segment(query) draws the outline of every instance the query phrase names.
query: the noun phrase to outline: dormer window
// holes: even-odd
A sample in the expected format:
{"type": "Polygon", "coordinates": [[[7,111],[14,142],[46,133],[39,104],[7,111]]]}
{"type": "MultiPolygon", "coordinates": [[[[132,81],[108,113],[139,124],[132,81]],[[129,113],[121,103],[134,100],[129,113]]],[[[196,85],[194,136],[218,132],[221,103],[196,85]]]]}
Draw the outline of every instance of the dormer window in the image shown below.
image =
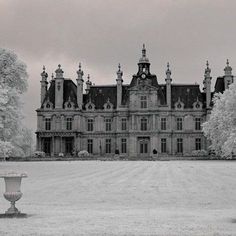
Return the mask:
{"type": "Polygon", "coordinates": [[[182,102],[181,101],[179,96],[177,103],[176,101],[175,105],[175,109],[178,110],[183,110],[184,108],[184,103],[182,102]]]}
{"type": "Polygon", "coordinates": [[[113,104],[111,103],[109,98],[108,98],[106,103],[104,104],[104,108],[105,110],[109,110],[113,109],[113,104]]]}
{"type": "Polygon", "coordinates": [[[95,106],[91,101],[91,99],[85,106],[86,110],[92,111],[95,110],[95,106]]]}
{"type": "Polygon", "coordinates": [[[202,109],[202,104],[198,99],[197,97],[197,101],[193,103],[193,109],[198,110],[202,109]]]}
{"type": "Polygon", "coordinates": [[[43,108],[49,110],[47,109],[52,109],[53,108],[53,104],[49,101],[49,97],[45,103],[44,102],[43,108]]]}
{"type": "Polygon", "coordinates": [[[66,101],[64,105],[65,109],[74,109],[74,107],[75,107],[73,102],[72,101],[70,95],[67,101],[66,101]]]}

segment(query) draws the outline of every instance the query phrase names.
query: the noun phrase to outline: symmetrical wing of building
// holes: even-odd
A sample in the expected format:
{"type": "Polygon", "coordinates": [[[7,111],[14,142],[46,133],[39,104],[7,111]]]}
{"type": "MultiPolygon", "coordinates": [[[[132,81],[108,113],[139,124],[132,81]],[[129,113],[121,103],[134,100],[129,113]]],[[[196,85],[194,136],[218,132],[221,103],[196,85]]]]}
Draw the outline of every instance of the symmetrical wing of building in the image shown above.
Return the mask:
{"type": "Polygon", "coordinates": [[[169,64],[167,66],[165,83],[159,84],[156,75],[151,73],[149,60],[146,55],[146,49],[143,45],[142,55],[138,63],[138,71],[132,78],[130,84],[123,84],[123,73],[119,64],[118,69],[116,83],[112,85],[92,85],[88,75],[84,92],[84,85],[83,72],[80,64],[77,73],[76,84],[70,79],[64,78],[60,64],[55,72],[55,77],[51,79],[49,87],[47,82],[48,75],[44,68],[41,74],[41,105],[37,112],[37,149],[51,155],[62,153],[70,155],[74,151],[86,150],[92,155],[114,155],[115,151],[128,156],[148,156],[152,154],[154,149],[161,155],[189,155],[194,150],[207,149],[208,144],[201,130],[201,125],[206,119],[211,110],[213,93],[222,92],[233,82],[232,69],[227,61],[224,76],[216,78],[215,91],[211,92],[211,70],[207,62],[203,83],[203,92],[197,84],[176,84],[172,82],[169,64]]]}

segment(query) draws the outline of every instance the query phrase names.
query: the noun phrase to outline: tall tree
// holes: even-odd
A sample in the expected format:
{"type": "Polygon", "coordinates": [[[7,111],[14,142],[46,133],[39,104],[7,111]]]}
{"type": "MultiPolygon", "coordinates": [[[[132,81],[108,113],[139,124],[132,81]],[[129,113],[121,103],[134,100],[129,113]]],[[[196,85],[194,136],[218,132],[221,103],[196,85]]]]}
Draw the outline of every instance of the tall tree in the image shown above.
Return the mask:
{"type": "Polygon", "coordinates": [[[22,121],[21,123],[23,117],[22,112],[22,101],[20,95],[26,91],[28,86],[27,81],[28,76],[25,63],[19,60],[17,56],[14,52],[4,49],[0,49],[0,153],[5,155],[9,155],[10,151],[17,151],[16,138],[23,134],[22,129],[22,121]]]}
{"type": "Polygon", "coordinates": [[[203,125],[203,131],[206,136],[211,142],[211,147],[216,153],[224,158],[228,158],[232,157],[232,153],[235,153],[236,147],[236,83],[232,83],[229,87],[229,89],[225,90],[223,94],[219,93],[215,95],[213,99],[214,105],[209,118],[203,125]]]}

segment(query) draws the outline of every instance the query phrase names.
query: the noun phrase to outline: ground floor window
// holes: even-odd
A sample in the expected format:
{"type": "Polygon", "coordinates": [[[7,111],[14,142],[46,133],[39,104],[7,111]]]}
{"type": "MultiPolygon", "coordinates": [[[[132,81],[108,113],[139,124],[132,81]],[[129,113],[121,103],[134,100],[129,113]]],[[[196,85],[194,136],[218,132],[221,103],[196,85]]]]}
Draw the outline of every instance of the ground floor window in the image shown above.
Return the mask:
{"type": "Polygon", "coordinates": [[[45,138],[44,141],[44,148],[43,146],[44,151],[46,154],[50,154],[51,152],[51,138],[45,138]]]}
{"type": "Polygon", "coordinates": [[[166,153],[167,149],[166,144],[166,138],[162,138],[161,141],[161,153],[166,153]]]}
{"type": "Polygon", "coordinates": [[[178,138],[177,141],[177,153],[183,153],[183,139],[182,138],[178,138]]]}
{"type": "Polygon", "coordinates": [[[201,138],[196,138],[195,141],[195,149],[197,150],[201,150],[201,138]]]}
{"type": "Polygon", "coordinates": [[[73,138],[66,138],[65,141],[65,153],[68,154],[72,154],[73,150],[73,138]]]}
{"type": "Polygon", "coordinates": [[[93,139],[88,139],[87,142],[87,149],[88,153],[92,154],[93,152],[93,139]]]}
{"type": "Polygon", "coordinates": [[[106,139],[105,142],[105,152],[107,153],[111,153],[111,139],[106,139]]]}
{"type": "Polygon", "coordinates": [[[121,140],[121,153],[127,153],[127,139],[123,138],[121,140]]]}

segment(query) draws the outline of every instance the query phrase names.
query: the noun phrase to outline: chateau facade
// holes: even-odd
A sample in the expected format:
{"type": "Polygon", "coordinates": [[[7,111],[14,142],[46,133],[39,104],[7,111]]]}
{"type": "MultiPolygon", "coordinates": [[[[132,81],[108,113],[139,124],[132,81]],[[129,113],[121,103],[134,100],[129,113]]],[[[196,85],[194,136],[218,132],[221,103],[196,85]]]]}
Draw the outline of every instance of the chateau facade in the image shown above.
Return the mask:
{"type": "Polygon", "coordinates": [[[147,157],[152,155],[154,148],[160,156],[175,155],[190,155],[193,150],[208,149],[208,143],[201,130],[201,125],[207,118],[211,110],[213,93],[222,92],[233,82],[232,69],[227,61],[224,76],[217,78],[214,92],[211,92],[211,71],[207,61],[203,82],[203,92],[198,84],[176,84],[172,82],[171,71],[168,63],[164,84],[159,84],[156,76],[150,72],[150,64],[146,54],[145,46],[143,46],[142,55],[138,63],[138,71],[132,78],[130,84],[123,84],[123,73],[119,64],[117,73],[116,84],[112,85],[92,85],[88,75],[84,94],[84,85],[83,72],[80,64],[77,73],[76,85],[71,79],[64,78],[60,64],[55,72],[56,76],[51,79],[49,87],[47,80],[48,76],[44,67],[41,76],[41,105],[37,112],[37,150],[43,151],[48,155],[57,155],[61,153],[70,155],[74,151],[86,150],[93,155],[114,155],[115,150],[119,150],[120,155],[147,157]]]}

